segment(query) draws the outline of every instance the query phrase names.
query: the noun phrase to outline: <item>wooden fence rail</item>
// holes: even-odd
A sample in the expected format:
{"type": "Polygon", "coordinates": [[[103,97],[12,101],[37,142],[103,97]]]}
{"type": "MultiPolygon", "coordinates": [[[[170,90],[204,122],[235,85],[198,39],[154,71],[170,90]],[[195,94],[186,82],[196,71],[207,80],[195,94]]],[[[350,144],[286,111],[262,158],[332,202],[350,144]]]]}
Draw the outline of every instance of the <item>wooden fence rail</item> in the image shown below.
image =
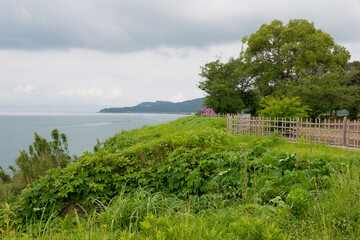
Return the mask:
{"type": "Polygon", "coordinates": [[[326,119],[322,120],[318,119],[313,120],[309,119],[291,118],[270,118],[252,117],[247,114],[231,115],[227,114],[227,122],[228,132],[235,135],[250,134],[270,135],[271,134],[276,133],[285,138],[291,141],[300,141],[298,140],[320,143],[325,143],[331,145],[360,148],[360,124],[359,120],[351,121],[346,118],[342,119],[326,119]]]}

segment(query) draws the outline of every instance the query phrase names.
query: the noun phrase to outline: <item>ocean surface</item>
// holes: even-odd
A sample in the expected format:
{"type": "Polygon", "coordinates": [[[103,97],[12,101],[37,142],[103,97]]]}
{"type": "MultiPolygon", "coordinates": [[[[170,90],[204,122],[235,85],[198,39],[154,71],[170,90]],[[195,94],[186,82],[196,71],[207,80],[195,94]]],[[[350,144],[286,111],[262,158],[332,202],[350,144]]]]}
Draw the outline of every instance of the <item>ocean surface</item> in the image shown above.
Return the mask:
{"type": "Polygon", "coordinates": [[[24,150],[28,151],[28,146],[32,144],[34,140],[34,132],[37,132],[40,136],[51,140],[50,133],[55,127],[62,133],[66,133],[68,140],[70,154],[79,156],[86,151],[93,152],[93,147],[97,141],[97,137],[101,142],[124,130],[130,130],[136,128],[164,123],[186,116],[178,114],[110,114],[80,111],[64,111],[58,110],[54,111],[36,110],[4,110],[0,109],[0,165],[6,172],[9,165],[15,165],[14,159],[19,156],[19,150],[24,150]]]}

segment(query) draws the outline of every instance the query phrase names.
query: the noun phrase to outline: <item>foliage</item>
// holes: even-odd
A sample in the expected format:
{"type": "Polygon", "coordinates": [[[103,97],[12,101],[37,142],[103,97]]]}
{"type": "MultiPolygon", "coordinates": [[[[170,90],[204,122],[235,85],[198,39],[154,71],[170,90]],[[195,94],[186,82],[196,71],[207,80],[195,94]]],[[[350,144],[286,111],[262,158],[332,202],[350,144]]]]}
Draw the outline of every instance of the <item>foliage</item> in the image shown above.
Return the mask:
{"type": "Polygon", "coordinates": [[[289,90],[288,94],[292,96],[299,96],[302,102],[308,106],[309,106],[309,110],[308,110],[310,117],[315,118],[319,115],[323,113],[331,113],[337,110],[341,110],[345,106],[349,99],[348,91],[351,90],[345,84],[349,81],[343,74],[335,73],[326,73],[322,74],[315,74],[304,78],[303,82],[298,84],[295,83],[291,85],[291,89],[289,90]]]}
{"type": "Polygon", "coordinates": [[[40,178],[48,169],[53,168],[58,166],[63,167],[69,162],[71,158],[69,155],[68,148],[67,139],[65,134],[59,134],[58,130],[54,129],[51,133],[52,141],[48,142],[45,138],[40,137],[37,133],[34,133],[35,140],[33,144],[29,146],[29,151],[27,152],[24,150],[20,151],[19,157],[15,159],[16,164],[19,168],[27,184],[31,183],[36,179],[40,178]]]}
{"type": "Polygon", "coordinates": [[[287,25],[277,19],[268,24],[263,24],[258,31],[243,39],[243,43],[248,46],[242,55],[248,65],[247,70],[255,82],[255,85],[262,96],[277,94],[284,95],[288,89],[290,83],[301,83],[303,79],[309,76],[331,72],[339,72],[346,66],[347,62],[350,58],[349,52],[343,47],[336,44],[331,36],[321,30],[314,27],[314,24],[302,19],[294,19],[289,21],[287,25]]]}
{"type": "Polygon", "coordinates": [[[163,239],[255,239],[285,239],[285,238],[281,231],[262,217],[254,216],[248,216],[237,209],[230,209],[232,208],[216,211],[206,211],[195,215],[192,213],[180,213],[179,216],[165,215],[156,216],[152,215],[148,215],[141,223],[141,232],[135,237],[126,232],[124,236],[129,236],[131,240],[140,237],[141,240],[147,238],[154,239],[162,238],[163,239]]]}
{"type": "Polygon", "coordinates": [[[359,118],[360,110],[360,63],[359,61],[355,61],[348,64],[346,69],[346,73],[350,81],[347,84],[348,88],[347,89],[347,96],[348,96],[347,100],[345,104],[345,108],[348,110],[350,119],[357,119],[359,118]]]}
{"type": "Polygon", "coordinates": [[[201,67],[201,71],[200,76],[206,80],[199,82],[199,88],[207,93],[207,96],[204,102],[205,106],[214,109],[218,113],[237,113],[246,108],[253,108],[256,102],[255,97],[251,90],[251,83],[248,78],[244,75],[242,70],[243,66],[243,62],[238,59],[231,58],[227,63],[222,63],[219,59],[213,62],[208,63],[201,67]]]}
{"type": "Polygon", "coordinates": [[[310,109],[306,105],[302,105],[302,104],[299,98],[295,97],[293,98],[289,98],[285,97],[281,99],[281,98],[269,96],[265,96],[260,102],[260,106],[264,109],[259,110],[258,112],[259,116],[264,117],[271,117],[276,118],[274,117],[287,118],[303,118],[308,117],[307,111],[310,109]]]}
{"type": "Polygon", "coordinates": [[[102,210],[98,217],[98,222],[103,226],[112,231],[123,230],[125,229],[130,232],[140,230],[141,223],[147,215],[175,214],[176,212],[184,207],[184,202],[177,198],[173,197],[166,197],[159,192],[155,192],[149,189],[140,188],[133,191],[126,193],[125,189],[122,189],[118,195],[105,205],[99,202],[99,205],[102,210]]]}
{"type": "Polygon", "coordinates": [[[259,107],[258,103],[259,99],[267,96],[280,97],[298,97],[308,108],[309,117],[316,118],[319,114],[348,108],[351,118],[355,119],[360,111],[358,99],[359,88],[358,75],[359,66],[356,62],[349,64],[350,54],[344,47],[337,44],[329,34],[315,28],[314,24],[302,19],[292,19],[286,25],[281,20],[275,20],[268,24],[264,24],[254,33],[243,38],[243,45],[247,47],[241,50],[240,57],[223,63],[218,60],[206,64],[201,69],[200,76],[206,79],[199,83],[199,88],[207,93],[205,105],[214,108],[215,112],[226,113],[236,113],[243,109],[247,109],[251,114],[255,114],[259,107]]]}
{"type": "Polygon", "coordinates": [[[0,178],[2,179],[2,183],[0,183],[0,192],[2,193],[0,197],[0,202],[18,195],[22,189],[23,189],[28,185],[39,179],[46,174],[47,170],[58,167],[64,167],[71,161],[71,156],[69,155],[67,139],[66,135],[63,133],[60,134],[58,130],[54,129],[51,133],[52,141],[48,142],[47,139],[40,137],[35,131],[34,136],[34,142],[29,147],[28,153],[24,150],[20,151],[20,155],[14,160],[19,170],[12,166],[8,167],[12,170],[13,174],[12,178],[1,169],[0,170],[0,178]]]}
{"type": "Polygon", "coordinates": [[[289,195],[287,197],[286,201],[290,208],[291,213],[292,213],[296,216],[300,216],[304,214],[307,210],[309,203],[310,194],[309,194],[307,190],[305,190],[302,188],[297,188],[295,189],[290,191],[289,195]]]}
{"type": "Polygon", "coordinates": [[[11,182],[11,178],[10,175],[5,172],[1,166],[0,167],[0,181],[3,183],[7,183],[11,182]]]}

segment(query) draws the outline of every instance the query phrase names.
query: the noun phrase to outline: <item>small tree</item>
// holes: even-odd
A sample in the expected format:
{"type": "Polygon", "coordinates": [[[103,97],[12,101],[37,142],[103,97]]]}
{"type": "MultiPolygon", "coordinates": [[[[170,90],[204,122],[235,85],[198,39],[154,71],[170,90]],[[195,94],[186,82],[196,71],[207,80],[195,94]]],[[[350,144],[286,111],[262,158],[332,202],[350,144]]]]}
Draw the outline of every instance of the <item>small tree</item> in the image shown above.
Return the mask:
{"type": "Polygon", "coordinates": [[[68,147],[67,138],[65,134],[59,134],[59,130],[55,129],[51,132],[52,141],[48,142],[47,139],[41,137],[35,132],[34,134],[35,140],[32,145],[29,146],[29,153],[24,150],[20,151],[19,157],[15,159],[16,164],[20,169],[25,181],[30,184],[33,180],[38,179],[49,169],[54,168],[59,166],[63,167],[69,162],[71,158],[69,154],[68,147]]]}
{"type": "Polygon", "coordinates": [[[34,133],[35,141],[29,147],[28,153],[24,150],[20,151],[20,155],[14,160],[19,169],[17,169],[12,166],[9,167],[13,174],[12,178],[0,167],[0,202],[15,196],[19,194],[27,185],[40,178],[45,174],[48,169],[59,167],[65,167],[70,162],[71,158],[68,148],[67,138],[65,134],[61,133],[55,128],[51,133],[52,141],[48,141],[44,138],[40,137],[37,133],[34,133]]]}
{"type": "Polygon", "coordinates": [[[309,106],[304,105],[303,106],[298,97],[290,98],[285,97],[281,99],[280,97],[266,96],[268,97],[264,97],[260,102],[260,106],[264,109],[262,109],[258,111],[258,115],[262,117],[272,117],[295,118],[302,118],[307,117],[309,116],[307,112],[309,110],[309,106]]]}

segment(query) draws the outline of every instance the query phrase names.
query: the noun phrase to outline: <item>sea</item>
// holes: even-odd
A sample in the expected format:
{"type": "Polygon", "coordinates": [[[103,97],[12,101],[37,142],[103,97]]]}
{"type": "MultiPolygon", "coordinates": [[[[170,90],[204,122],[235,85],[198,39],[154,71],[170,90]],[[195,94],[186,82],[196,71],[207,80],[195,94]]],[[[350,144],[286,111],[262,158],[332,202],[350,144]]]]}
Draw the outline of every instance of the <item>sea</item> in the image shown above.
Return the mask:
{"type": "Polygon", "coordinates": [[[70,154],[79,156],[86,151],[93,152],[93,147],[97,142],[97,138],[102,142],[120,132],[146,126],[156,125],[169,122],[189,115],[175,114],[151,114],[99,113],[90,111],[68,110],[57,110],[53,111],[43,110],[18,110],[0,109],[0,165],[5,171],[9,172],[8,165],[15,165],[15,160],[19,155],[19,150],[24,150],[28,151],[28,147],[34,142],[34,132],[38,133],[40,136],[51,140],[50,134],[53,129],[58,129],[60,133],[65,133],[68,139],[69,148],[70,154]]]}

